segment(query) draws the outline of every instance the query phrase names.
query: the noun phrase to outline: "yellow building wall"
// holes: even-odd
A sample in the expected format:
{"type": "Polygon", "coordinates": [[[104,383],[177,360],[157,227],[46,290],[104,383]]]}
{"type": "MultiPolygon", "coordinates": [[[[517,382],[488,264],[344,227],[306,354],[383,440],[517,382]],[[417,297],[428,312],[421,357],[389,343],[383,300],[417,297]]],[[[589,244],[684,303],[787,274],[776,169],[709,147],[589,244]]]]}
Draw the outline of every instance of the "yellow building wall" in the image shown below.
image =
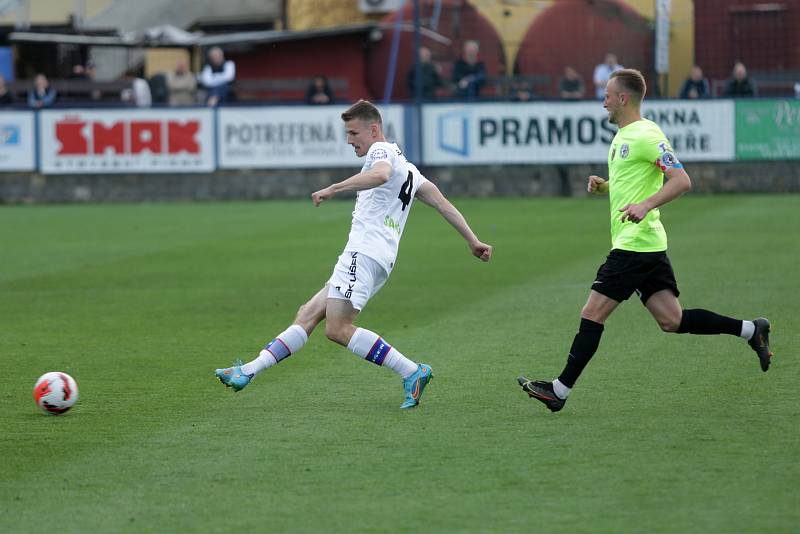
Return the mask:
{"type": "MultiPolygon", "coordinates": [[[[26,0],[29,6],[30,18],[31,24],[67,24],[75,10],[75,0],[26,0]]],[[[84,17],[88,19],[98,14],[112,3],[114,0],[83,0],[85,7],[84,17]]],[[[17,20],[16,12],[12,11],[5,15],[0,17],[0,24],[5,25],[14,25],[17,20]]]]}
{"type": "Polygon", "coordinates": [[[522,0],[514,2],[501,2],[493,0],[473,0],[471,3],[490,20],[497,31],[503,44],[507,67],[510,73],[515,61],[527,29],[540,13],[546,10],[554,1],[543,0],[522,0]]]}
{"type": "Polygon", "coordinates": [[[149,78],[156,74],[170,72],[174,71],[178,59],[184,59],[187,63],[191,62],[188,50],[181,48],[158,48],[156,49],[149,49],[145,51],[145,76],[149,78]]]}
{"type": "Polygon", "coordinates": [[[386,15],[385,13],[370,15],[361,12],[358,6],[358,0],[287,0],[287,21],[289,30],[299,31],[348,25],[378,21],[386,15]]]}

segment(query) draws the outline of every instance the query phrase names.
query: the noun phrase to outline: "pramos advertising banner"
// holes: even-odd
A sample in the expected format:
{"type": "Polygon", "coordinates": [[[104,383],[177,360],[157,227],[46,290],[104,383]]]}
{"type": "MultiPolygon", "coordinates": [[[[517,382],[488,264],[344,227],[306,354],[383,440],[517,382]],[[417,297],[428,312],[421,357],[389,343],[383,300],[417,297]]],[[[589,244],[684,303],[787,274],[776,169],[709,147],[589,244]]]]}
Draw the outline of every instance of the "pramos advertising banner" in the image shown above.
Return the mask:
{"type": "Polygon", "coordinates": [[[199,108],[182,110],[163,109],[153,110],[125,109],[85,110],[81,109],[61,110],[47,110],[40,112],[39,132],[41,172],[50,174],[109,173],[212,172],[215,168],[213,137],[214,133],[213,110],[199,108]]]}
{"type": "Polygon", "coordinates": [[[427,165],[472,164],[547,163],[569,163],[605,161],[608,146],[616,131],[615,127],[609,124],[601,104],[588,102],[566,104],[556,103],[453,104],[429,105],[423,106],[423,160],[427,165]]]}
{"type": "MultiPolygon", "coordinates": [[[[346,106],[282,106],[278,107],[240,107],[220,108],[218,116],[218,134],[217,139],[220,168],[297,168],[320,167],[358,167],[364,162],[355,155],[353,147],[347,144],[344,124],[340,117],[346,106]]],[[[386,139],[402,145],[404,133],[404,114],[402,105],[380,106],[386,139]]]]}
{"type": "MultiPolygon", "coordinates": [[[[609,145],[618,128],[608,122],[607,113],[599,102],[555,103],[457,104],[427,105],[423,107],[423,161],[430,165],[534,163],[599,163],[607,161],[609,145]]],[[[656,101],[643,107],[644,116],[658,123],[673,145],[679,158],[686,161],[730,161],[734,155],[734,124],[732,102],[694,102],[656,101]]]]}
{"type": "Polygon", "coordinates": [[[737,159],[750,160],[800,159],[800,101],[790,100],[736,100],[736,149],[737,159]]]}
{"type": "Polygon", "coordinates": [[[35,113],[28,111],[1,111],[0,116],[0,172],[7,171],[32,171],[36,169],[35,146],[35,113]]]}

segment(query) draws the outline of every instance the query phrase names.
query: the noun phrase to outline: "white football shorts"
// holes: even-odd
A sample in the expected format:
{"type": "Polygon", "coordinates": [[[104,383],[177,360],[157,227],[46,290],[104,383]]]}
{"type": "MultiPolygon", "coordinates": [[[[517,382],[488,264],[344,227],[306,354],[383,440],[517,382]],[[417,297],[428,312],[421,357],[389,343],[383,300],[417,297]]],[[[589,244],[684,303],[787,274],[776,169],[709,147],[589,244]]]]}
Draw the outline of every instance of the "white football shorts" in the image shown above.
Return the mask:
{"type": "Polygon", "coordinates": [[[357,252],[345,251],[340,256],[329,281],[328,298],[349,300],[356,310],[362,310],[370,298],[380,290],[387,280],[389,275],[377,262],[367,256],[357,252]]]}

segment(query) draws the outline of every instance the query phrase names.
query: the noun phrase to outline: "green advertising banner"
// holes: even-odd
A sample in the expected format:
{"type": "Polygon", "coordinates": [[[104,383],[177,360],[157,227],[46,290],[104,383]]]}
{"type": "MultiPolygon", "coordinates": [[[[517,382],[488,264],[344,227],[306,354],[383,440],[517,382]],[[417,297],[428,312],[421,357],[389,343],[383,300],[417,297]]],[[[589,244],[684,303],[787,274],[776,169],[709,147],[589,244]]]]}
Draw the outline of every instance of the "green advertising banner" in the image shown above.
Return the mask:
{"type": "Polygon", "coordinates": [[[735,105],[736,113],[736,160],[755,160],[800,159],[800,100],[737,100],[735,105]]]}

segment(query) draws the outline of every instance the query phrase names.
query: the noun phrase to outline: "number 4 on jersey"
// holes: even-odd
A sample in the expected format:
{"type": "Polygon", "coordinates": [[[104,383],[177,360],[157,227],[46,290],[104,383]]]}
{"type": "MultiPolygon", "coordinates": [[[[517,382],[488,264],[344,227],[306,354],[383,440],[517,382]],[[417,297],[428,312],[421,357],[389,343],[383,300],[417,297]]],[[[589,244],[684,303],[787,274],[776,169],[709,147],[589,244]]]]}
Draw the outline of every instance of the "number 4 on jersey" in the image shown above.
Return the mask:
{"type": "Polygon", "coordinates": [[[413,176],[411,171],[409,171],[407,179],[401,188],[400,193],[398,197],[402,203],[402,210],[403,212],[411,201],[413,185],[413,176]]]}

